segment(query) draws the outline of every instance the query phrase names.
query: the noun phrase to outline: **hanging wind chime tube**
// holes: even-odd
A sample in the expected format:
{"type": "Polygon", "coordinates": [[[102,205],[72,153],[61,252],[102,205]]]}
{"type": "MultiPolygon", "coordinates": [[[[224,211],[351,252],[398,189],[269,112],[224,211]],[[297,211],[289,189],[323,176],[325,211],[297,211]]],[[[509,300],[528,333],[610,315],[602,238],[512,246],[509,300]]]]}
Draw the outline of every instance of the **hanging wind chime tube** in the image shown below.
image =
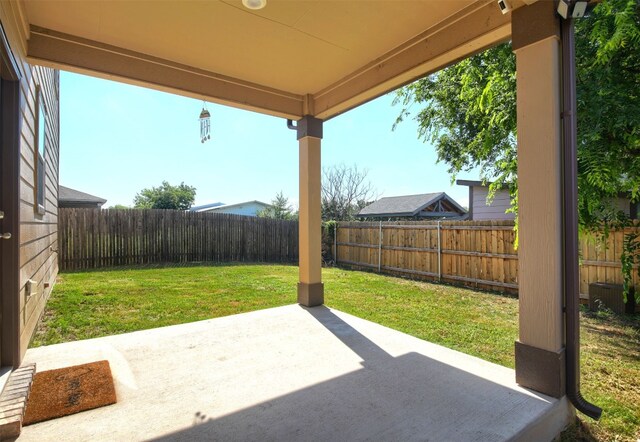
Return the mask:
{"type": "Polygon", "coordinates": [[[201,112],[199,117],[200,125],[200,130],[201,144],[210,139],[210,131],[211,127],[210,122],[210,113],[206,107],[206,103],[203,102],[203,108],[201,112]]]}

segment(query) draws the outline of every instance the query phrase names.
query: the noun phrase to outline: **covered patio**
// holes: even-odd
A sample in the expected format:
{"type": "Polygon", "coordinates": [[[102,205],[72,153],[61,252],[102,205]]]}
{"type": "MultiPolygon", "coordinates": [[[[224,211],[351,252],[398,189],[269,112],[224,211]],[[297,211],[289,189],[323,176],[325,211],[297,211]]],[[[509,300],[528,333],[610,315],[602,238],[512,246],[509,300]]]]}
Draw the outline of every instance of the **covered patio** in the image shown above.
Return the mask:
{"type": "Polygon", "coordinates": [[[117,404],[24,427],[19,441],[150,440],[424,440],[451,441],[551,440],[564,426],[569,412],[565,399],[555,399],[517,386],[512,370],[410,336],[326,307],[307,308],[292,305],[200,322],[30,349],[24,362],[36,362],[39,371],[105,359],[110,362],[118,398],[117,404]]]}
{"type": "MultiPolygon", "coordinates": [[[[121,399],[117,405],[24,429],[23,440],[68,439],[118,434],[127,439],[215,437],[222,439],[398,439],[469,440],[552,439],[568,422],[573,410],[566,396],[577,381],[568,378],[579,359],[565,323],[577,306],[570,307],[571,289],[566,283],[579,262],[565,240],[577,239],[574,219],[564,216],[563,207],[572,207],[566,196],[576,197],[575,171],[563,170],[560,21],[553,2],[532,0],[316,1],[270,1],[262,10],[247,9],[240,0],[199,2],[183,1],[14,1],[1,3],[2,22],[11,44],[30,63],[115,80],[282,117],[283,130],[294,129],[298,141],[300,246],[298,303],[308,309],[296,306],[194,324],[31,350],[24,361],[36,361],[40,370],[103,358],[112,360],[121,399]],[[519,200],[519,339],[515,344],[516,368],[514,372],[324,308],[321,272],[321,150],[323,122],[394,89],[494,45],[511,40],[517,61],[519,200]]],[[[25,345],[15,351],[24,356],[25,345]]]]}

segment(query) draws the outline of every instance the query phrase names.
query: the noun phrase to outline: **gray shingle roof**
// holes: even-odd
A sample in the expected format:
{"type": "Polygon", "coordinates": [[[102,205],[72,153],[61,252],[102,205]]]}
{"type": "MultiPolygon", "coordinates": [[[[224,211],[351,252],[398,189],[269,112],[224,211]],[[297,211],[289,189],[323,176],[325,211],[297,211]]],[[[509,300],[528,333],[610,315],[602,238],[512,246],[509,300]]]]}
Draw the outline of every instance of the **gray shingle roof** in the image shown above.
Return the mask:
{"type": "Polygon", "coordinates": [[[58,200],[62,202],[84,202],[89,203],[104,204],[107,200],[93,195],[92,195],[73,189],[60,185],[59,188],[59,195],[58,200]]]}
{"type": "Polygon", "coordinates": [[[417,214],[422,210],[434,203],[443,198],[450,202],[460,210],[462,215],[466,212],[456,202],[443,192],[433,193],[380,198],[381,199],[367,206],[360,211],[357,215],[362,217],[373,216],[413,216],[417,214]]]}

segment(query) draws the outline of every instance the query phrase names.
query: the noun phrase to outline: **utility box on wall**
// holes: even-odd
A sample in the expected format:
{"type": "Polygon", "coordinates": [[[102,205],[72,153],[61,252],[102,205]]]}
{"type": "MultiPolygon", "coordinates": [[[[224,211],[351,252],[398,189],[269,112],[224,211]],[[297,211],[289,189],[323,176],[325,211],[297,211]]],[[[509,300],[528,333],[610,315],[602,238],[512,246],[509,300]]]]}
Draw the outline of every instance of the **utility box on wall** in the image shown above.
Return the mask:
{"type": "Polygon", "coordinates": [[[603,304],[614,312],[619,314],[626,313],[635,313],[635,303],[633,297],[633,293],[629,297],[628,302],[625,304],[623,297],[623,286],[619,284],[602,283],[597,282],[589,284],[589,306],[590,310],[597,310],[599,303],[603,304]]]}

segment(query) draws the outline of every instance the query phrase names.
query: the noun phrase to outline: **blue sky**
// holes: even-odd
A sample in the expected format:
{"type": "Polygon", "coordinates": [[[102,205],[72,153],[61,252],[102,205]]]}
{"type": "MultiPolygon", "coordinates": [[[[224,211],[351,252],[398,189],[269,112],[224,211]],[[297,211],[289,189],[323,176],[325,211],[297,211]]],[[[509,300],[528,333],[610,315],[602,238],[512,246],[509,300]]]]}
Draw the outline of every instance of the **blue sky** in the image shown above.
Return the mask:
{"type": "MultiPolygon", "coordinates": [[[[298,146],[294,132],[287,129],[286,120],[209,103],[208,108],[212,115],[212,137],[204,144],[200,142],[198,117],[202,106],[201,101],[124,84],[63,72],[61,76],[61,143],[60,184],[108,199],[105,207],[117,204],[132,205],[135,194],[144,188],[160,185],[164,179],[174,185],[184,182],[197,188],[195,205],[219,201],[229,204],[252,200],[268,202],[281,190],[295,206],[298,200],[298,146]]],[[[468,189],[451,184],[446,165],[436,163],[435,149],[417,139],[417,127],[415,121],[405,121],[393,132],[391,126],[400,109],[391,105],[393,97],[387,95],[326,122],[322,147],[323,166],[345,164],[368,170],[368,178],[381,197],[444,191],[465,207],[468,203],[468,189]]],[[[477,180],[478,172],[457,177],[477,180]]]]}

